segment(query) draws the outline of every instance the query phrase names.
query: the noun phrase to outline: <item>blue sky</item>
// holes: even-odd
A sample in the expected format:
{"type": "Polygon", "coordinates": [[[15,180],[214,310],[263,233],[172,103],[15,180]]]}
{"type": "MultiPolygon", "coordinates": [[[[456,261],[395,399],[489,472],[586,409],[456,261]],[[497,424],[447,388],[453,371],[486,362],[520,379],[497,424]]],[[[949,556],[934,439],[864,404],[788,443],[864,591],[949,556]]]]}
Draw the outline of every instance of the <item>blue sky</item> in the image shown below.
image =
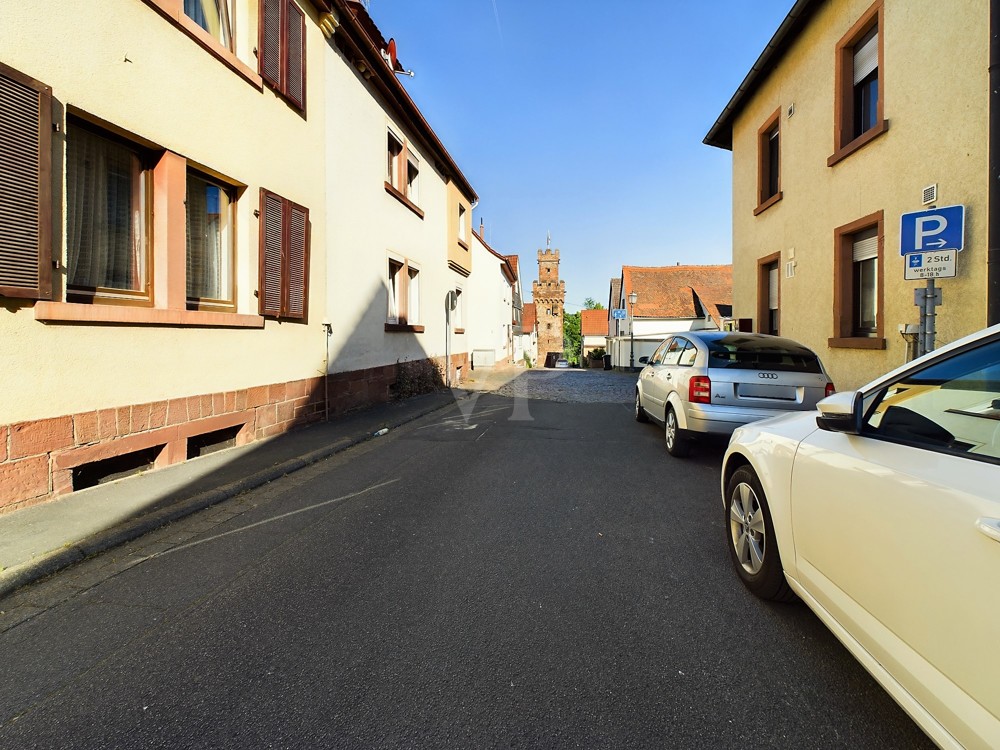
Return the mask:
{"type": "Polygon", "coordinates": [[[485,223],[485,238],[497,252],[520,255],[525,298],[537,273],[536,251],[545,247],[547,231],[560,254],[568,311],[575,312],[589,296],[607,306],[609,280],[624,266],[731,263],[731,153],[703,145],[702,140],[793,4],[791,0],[723,0],[695,3],[665,0],[600,3],[584,0],[370,0],[370,13],[386,38],[395,37],[400,62],[416,74],[403,83],[479,195],[472,224],[485,223]]]}

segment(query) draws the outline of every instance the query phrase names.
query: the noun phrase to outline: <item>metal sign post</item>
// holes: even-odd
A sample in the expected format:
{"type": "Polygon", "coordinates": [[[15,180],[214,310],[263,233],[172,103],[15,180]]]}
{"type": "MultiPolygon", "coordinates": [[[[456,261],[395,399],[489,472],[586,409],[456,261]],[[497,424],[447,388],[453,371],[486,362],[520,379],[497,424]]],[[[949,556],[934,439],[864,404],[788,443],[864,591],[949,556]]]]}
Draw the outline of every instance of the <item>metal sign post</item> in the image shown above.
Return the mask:
{"type": "Polygon", "coordinates": [[[914,290],[914,303],[920,310],[919,336],[917,342],[917,356],[934,351],[936,331],[936,307],[942,304],[942,290],[935,287],[935,279],[955,277],[957,273],[956,253],[962,251],[964,244],[965,206],[958,206],[935,207],[922,211],[902,214],[900,220],[900,253],[905,259],[904,278],[908,280],[926,279],[926,288],[914,290]]]}
{"type": "Polygon", "coordinates": [[[917,342],[917,357],[932,351],[935,347],[936,325],[936,306],[942,304],[943,298],[942,290],[936,288],[934,278],[928,278],[926,288],[919,288],[914,290],[914,303],[920,310],[919,336],[917,342]]]}

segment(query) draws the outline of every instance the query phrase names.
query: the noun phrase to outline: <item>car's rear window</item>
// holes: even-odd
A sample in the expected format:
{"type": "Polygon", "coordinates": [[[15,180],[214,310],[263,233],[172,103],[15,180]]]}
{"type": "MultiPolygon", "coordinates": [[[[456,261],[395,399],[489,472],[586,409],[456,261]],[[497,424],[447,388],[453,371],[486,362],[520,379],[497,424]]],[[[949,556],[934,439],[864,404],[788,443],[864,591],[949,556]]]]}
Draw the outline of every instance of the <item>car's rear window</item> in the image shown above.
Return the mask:
{"type": "Polygon", "coordinates": [[[777,338],[762,338],[734,335],[706,341],[709,352],[709,367],[718,368],[818,373],[822,372],[818,357],[808,349],[790,340],[777,338]]]}

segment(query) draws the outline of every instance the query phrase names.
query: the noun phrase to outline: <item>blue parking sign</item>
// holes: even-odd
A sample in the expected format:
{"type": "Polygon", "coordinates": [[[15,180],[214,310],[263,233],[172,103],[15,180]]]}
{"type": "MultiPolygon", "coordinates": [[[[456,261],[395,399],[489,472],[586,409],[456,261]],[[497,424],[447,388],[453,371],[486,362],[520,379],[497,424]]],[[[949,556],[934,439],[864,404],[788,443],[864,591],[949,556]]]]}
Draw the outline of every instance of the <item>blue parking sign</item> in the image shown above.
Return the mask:
{"type": "Polygon", "coordinates": [[[901,214],[900,228],[900,254],[904,256],[914,253],[948,250],[962,251],[964,244],[964,204],[901,214]]]}

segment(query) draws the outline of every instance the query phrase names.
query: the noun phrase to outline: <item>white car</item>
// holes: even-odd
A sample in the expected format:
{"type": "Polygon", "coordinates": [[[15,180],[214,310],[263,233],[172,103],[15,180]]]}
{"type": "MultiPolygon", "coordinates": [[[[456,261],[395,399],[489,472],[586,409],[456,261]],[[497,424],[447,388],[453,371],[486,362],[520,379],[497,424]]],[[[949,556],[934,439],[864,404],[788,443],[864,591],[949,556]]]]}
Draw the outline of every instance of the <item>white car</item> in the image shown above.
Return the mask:
{"type": "Polygon", "coordinates": [[[727,545],[737,574],[753,593],[765,599],[788,600],[798,595],[941,748],[1000,748],[1000,324],[963,339],[893,371],[856,392],[838,393],[819,402],[818,412],[791,414],[737,428],[724,458],[722,480],[727,545]]]}

